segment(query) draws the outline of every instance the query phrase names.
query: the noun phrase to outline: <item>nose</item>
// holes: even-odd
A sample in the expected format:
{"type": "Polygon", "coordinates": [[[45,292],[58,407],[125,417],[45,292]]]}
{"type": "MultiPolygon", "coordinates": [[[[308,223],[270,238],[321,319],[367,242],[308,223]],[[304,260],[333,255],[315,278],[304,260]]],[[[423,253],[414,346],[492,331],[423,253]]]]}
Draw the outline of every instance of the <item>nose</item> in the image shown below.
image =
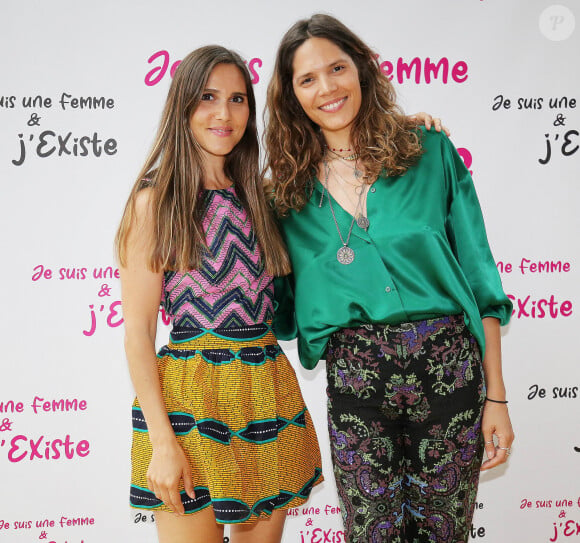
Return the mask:
{"type": "Polygon", "coordinates": [[[333,92],[337,87],[335,80],[327,75],[322,75],[319,80],[320,90],[321,94],[328,94],[333,92]]]}
{"type": "Polygon", "coordinates": [[[229,100],[221,100],[216,104],[215,115],[216,119],[222,120],[226,121],[230,119],[230,104],[229,100]]]}

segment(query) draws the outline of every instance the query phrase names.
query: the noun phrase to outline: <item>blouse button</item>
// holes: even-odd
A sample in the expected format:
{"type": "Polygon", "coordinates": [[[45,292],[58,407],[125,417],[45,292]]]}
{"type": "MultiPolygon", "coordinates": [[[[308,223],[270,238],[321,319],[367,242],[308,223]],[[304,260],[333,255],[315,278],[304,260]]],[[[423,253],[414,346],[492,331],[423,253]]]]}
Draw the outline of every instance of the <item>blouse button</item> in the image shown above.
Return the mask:
{"type": "Polygon", "coordinates": [[[371,187],[370,192],[374,193],[376,192],[376,188],[375,187],[371,187]]]}
{"type": "Polygon", "coordinates": [[[392,292],[391,291],[391,287],[389,286],[388,286],[385,288],[385,292],[388,293],[392,292]]]}

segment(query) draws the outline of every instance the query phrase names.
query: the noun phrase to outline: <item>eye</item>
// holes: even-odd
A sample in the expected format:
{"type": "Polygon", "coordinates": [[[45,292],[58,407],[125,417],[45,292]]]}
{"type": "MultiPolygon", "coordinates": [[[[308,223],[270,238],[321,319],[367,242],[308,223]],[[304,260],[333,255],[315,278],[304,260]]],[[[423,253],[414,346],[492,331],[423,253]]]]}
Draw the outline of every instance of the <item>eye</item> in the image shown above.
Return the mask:
{"type": "Polygon", "coordinates": [[[345,66],[343,65],[337,65],[332,68],[333,73],[334,72],[339,72],[345,69],[345,66]]]}
{"type": "Polygon", "coordinates": [[[306,77],[300,81],[300,85],[302,86],[307,85],[313,82],[314,79],[311,77],[306,77]]]}
{"type": "Polygon", "coordinates": [[[243,104],[245,101],[245,97],[240,95],[236,95],[231,98],[231,101],[234,103],[243,104]]]}
{"type": "Polygon", "coordinates": [[[203,93],[201,97],[201,101],[209,101],[214,99],[214,97],[212,93],[203,93]]]}

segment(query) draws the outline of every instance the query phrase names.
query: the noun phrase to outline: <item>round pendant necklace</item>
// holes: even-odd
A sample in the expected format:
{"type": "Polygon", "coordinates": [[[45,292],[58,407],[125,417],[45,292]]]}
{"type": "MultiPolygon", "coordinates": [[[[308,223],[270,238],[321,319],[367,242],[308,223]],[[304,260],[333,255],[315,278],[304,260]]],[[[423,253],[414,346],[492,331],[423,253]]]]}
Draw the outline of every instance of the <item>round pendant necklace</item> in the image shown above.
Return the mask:
{"type": "Polygon", "coordinates": [[[354,260],[355,254],[353,249],[349,247],[345,244],[344,246],[340,248],[337,252],[337,259],[341,264],[346,265],[351,264],[354,260]]]}
{"type": "MultiPolygon", "coordinates": [[[[355,220],[355,215],[352,219],[346,241],[343,237],[338,224],[333,207],[331,194],[328,188],[328,181],[330,172],[330,168],[328,163],[324,161],[325,178],[324,185],[325,190],[328,192],[328,197],[329,205],[335,226],[343,246],[339,248],[336,255],[338,262],[344,265],[350,264],[354,261],[355,253],[353,249],[349,245],[350,240],[355,220]]],[[[359,204],[363,192],[362,190],[359,196],[359,204]]]]}
{"type": "Polygon", "coordinates": [[[356,219],[356,221],[357,225],[362,229],[366,230],[370,225],[370,223],[367,217],[360,213],[356,219]]]}

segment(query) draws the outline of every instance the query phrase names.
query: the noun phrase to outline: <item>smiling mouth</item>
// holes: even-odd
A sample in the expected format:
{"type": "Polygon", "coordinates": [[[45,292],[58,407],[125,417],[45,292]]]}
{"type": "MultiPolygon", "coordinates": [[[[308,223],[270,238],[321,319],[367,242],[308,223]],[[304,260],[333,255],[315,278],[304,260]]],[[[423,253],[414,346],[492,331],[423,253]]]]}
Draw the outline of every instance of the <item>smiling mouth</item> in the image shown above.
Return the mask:
{"type": "Polygon", "coordinates": [[[341,108],[347,99],[348,98],[344,97],[329,103],[323,105],[318,108],[322,110],[322,111],[329,112],[334,112],[341,108]]]}
{"type": "Polygon", "coordinates": [[[211,128],[209,129],[211,133],[217,136],[224,137],[231,135],[233,131],[233,129],[224,127],[221,127],[217,128],[211,128]]]}

